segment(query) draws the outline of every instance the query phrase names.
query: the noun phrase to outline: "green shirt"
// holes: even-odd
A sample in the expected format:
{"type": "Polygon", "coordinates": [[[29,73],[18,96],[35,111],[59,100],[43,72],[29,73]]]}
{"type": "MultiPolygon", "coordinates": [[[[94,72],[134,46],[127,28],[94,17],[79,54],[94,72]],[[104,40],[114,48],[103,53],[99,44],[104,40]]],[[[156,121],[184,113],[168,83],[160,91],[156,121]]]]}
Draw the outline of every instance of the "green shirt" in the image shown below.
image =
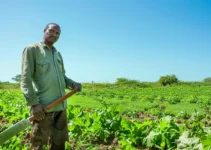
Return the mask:
{"type": "MultiPolygon", "coordinates": [[[[29,46],[24,49],[22,56],[22,68],[21,85],[21,89],[27,101],[27,105],[30,106],[38,104],[42,104],[42,105],[46,106],[57,99],[64,95],[65,95],[65,88],[72,87],[73,87],[73,85],[74,81],[66,77],[64,67],[63,60],[61,55],[53,46],[51,50],[42,42],[40,42],[40,43],[32,45],[29,46]]],[[[66,99],[65,101],[59,104],[50,110],[48,111],[50,112],[63,110],[67,108],[67,104],[66,99]]]]}

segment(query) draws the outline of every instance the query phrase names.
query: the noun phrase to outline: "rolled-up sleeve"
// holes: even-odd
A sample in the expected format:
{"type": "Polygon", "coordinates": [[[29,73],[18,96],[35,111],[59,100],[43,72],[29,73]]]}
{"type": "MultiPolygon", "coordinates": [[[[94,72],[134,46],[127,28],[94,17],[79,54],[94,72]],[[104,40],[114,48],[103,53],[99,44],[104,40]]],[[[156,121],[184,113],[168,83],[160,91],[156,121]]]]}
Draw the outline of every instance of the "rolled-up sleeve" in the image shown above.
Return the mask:
{"type": "Polygon", "coordinates": [[[21,89],[27,101],[27,105],[30,106],[34,105],[39,104],[39,102],[37,98],[36,94],[33,88],[33,83],[32,85],[33,78],[35,67],[35,61],[33,55],[33,49],[32,47],[28,47],[24,49],[22,56],[22,64],[21,81],[21,89]]]}

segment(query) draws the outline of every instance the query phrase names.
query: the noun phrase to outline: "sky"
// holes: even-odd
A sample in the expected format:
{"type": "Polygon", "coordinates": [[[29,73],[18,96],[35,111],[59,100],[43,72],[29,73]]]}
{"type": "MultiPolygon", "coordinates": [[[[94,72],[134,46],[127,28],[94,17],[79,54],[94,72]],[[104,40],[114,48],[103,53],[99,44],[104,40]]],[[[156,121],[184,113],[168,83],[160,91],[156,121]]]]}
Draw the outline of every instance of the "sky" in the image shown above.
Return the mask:
{"type": "Polygon", "coordinates": [[[0,77],[0,81],[7,81],[12,82],[11,78],[21,73],[21,59],[24,48],[32,44],[40,42],[43,38],[43,30],[48,23],[54,22],[59,24],[61,28],[61,34],[59,39],[54,45],[63,57],[66,73],[68,77],[78,82],[106,82],[111,83],[115,82],[117,78],[124,78],[146,82],[155,82],[162,76],[174,74],[179,80],[186,81],[202,81],[204,78],[211,77],[211,0],[60,0],[31,0],[27,1],[21,0],[16,1],[12,0],[0,0],[0,16],[1,20],[0,27],[1,32],[0,41],[0,66],[1,70],[0,77]]]}

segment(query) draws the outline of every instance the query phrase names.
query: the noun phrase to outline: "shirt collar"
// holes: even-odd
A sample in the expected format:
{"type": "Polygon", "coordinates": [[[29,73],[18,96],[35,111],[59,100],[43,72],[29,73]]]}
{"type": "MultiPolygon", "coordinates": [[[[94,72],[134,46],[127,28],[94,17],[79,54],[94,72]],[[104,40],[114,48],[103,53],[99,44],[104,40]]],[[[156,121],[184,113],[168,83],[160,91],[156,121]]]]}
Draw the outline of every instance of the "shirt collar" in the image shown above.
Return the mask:
{"type": "MultiPolygon", "coordinates": [[[[43,48],[45,48],[50,49],[42,40],[40,43],[43,48]]],[[[52,50],[55,51],[56,51],[56,49],[53,45],[52,47],[52,50]]]]}

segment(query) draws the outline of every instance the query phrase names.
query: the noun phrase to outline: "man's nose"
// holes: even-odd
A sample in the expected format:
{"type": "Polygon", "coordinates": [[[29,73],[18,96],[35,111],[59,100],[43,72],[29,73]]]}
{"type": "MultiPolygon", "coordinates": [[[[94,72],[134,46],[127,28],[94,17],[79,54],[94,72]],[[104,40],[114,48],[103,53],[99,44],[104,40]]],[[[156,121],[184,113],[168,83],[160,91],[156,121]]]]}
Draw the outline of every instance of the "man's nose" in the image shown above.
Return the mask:
{"type": "Polygon", "coordinates": [[[54,33],[51,34],[55,37],[58,37],[58,34],[54,32],[54,33]]]}

